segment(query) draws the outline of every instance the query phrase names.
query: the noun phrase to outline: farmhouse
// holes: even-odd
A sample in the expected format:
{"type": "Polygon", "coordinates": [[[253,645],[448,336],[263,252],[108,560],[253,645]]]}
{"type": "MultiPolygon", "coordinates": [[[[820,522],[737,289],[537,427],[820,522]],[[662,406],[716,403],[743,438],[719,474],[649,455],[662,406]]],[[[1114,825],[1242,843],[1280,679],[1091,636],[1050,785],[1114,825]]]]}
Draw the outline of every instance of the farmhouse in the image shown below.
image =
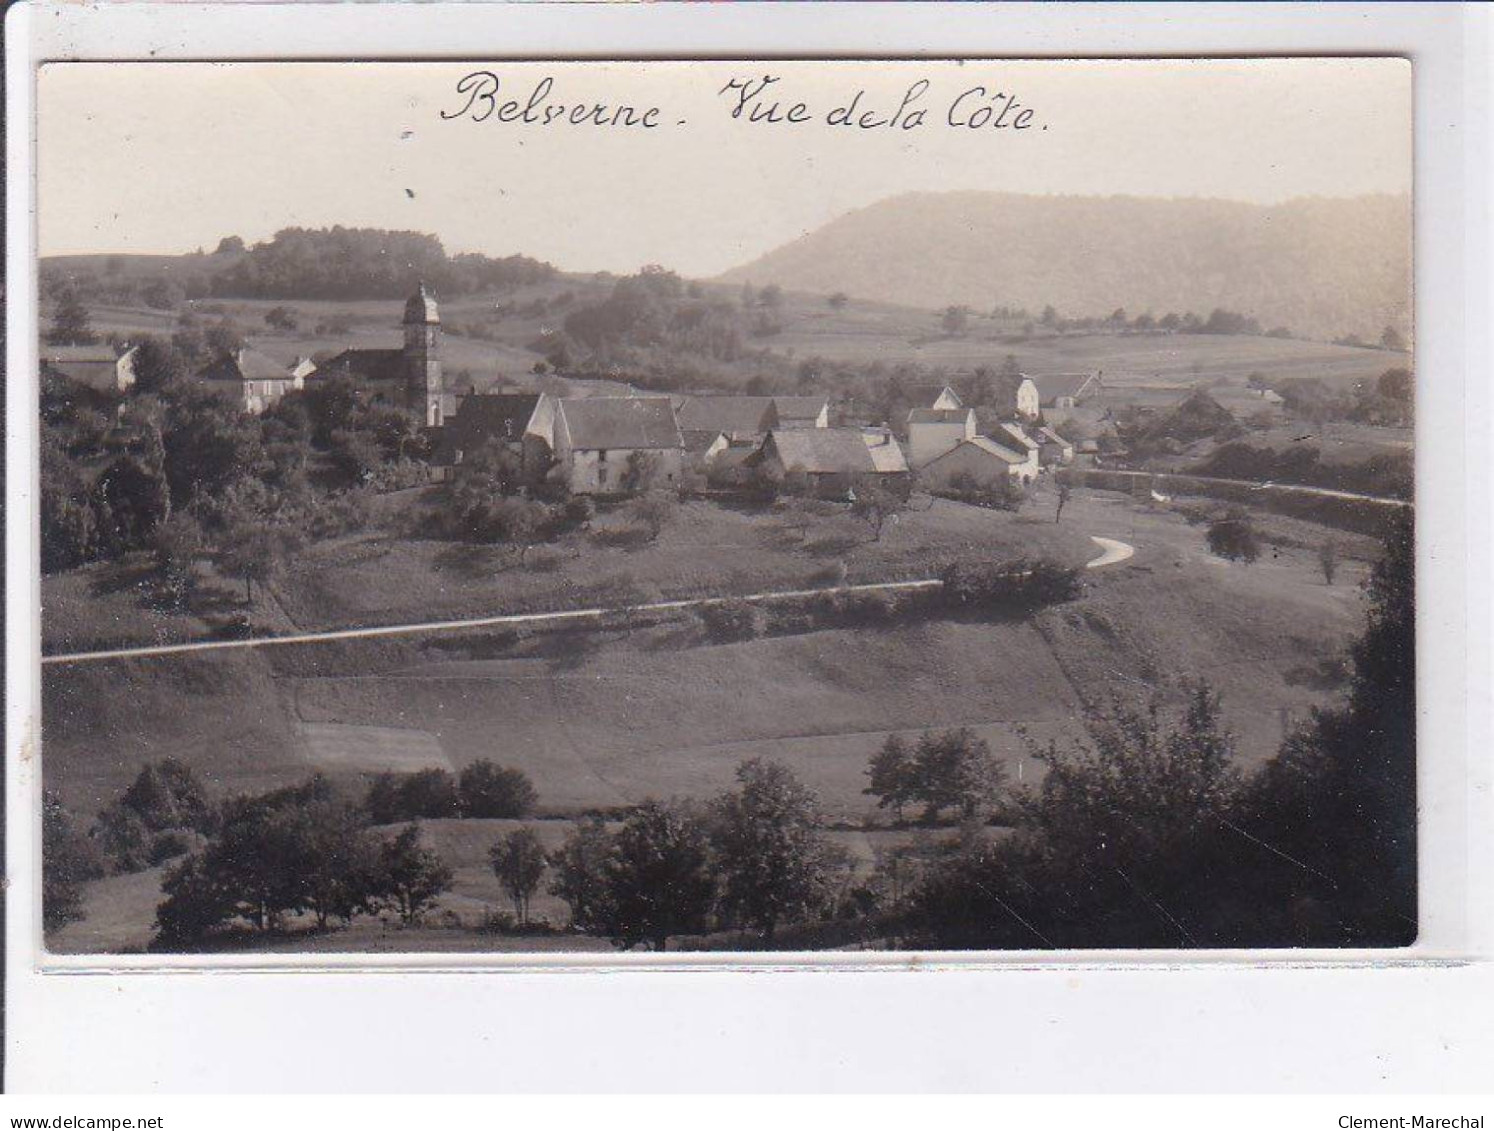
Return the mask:
{"type": "Polygon", "coordinates": [[[131,347],[118,356],[109,345],[65,346],[44,346],[40,358],[40,373],[59,376],[97,390],[123,392],[135,384],[134,364],[138,347],[131,347]]]}
{"type": "Polygon", "coordinates": [[[908,415],[909,464],[916,469],[975,436],[977,431],[976,413],[970,409],[913,408],[908,415]]]}
{"type": "Polygon", "coordinates": [[[609,397],[562,398],[556,405],[554,423],[554,453],[573,494],[607,494],[639,490],[651,486],[675,486],[680,480],[683,440],[670,397],[609,397]]]}
{"type": "Polygon", "coordinates": [[[374,402],[401,406],[418,415],[427,426],[440,426],[455,409],[455,397],[444,390],[440,357],[440,318],[435,298],[422,283],[406,303],[402,322],[405,341],[401,348],[347,348],[316,368],[311,380],[321,380],[341,376],[349,378],[374,402]]]}
{"type": "Polygon", "coordinates": [[[454,414],[432,432],[431,464],[443,479],[459,473],[464,463],[485,444],[499,445],[520,459],[521,475],[526,482],[539,482],[551,466],[555,432],[556,400],[542,393],[501,392],[492,394],[471,394],[462,398],[454,414]]]}
{"type": "Polygon", "coordinates": [[[876,476],[901,489],[907,486],[909,479],[908,466],[898,443],[886,429],[819,428],[813,429],[781,429],[770,432],[760,449],[747,462],[748,466],[764,465],[773,468],[785,477],[801,475],[807,479],[810,490],[821,496],[843,496],[860,476],[876,476]]]}
{"type": "Polygon", "coordinates": [[[981,486],[989,486],[1008,479],[1016,479],[1024,483],[1031,482],[1034,472],[1029,455],[1016,453],[985,436],[977,436],[962,442],[924,466],[918,473],[920,482],[930,488],[948,487],[957,480],[969,480],[981,486]]]}
{"type": "Polygon", "coordinates": [[[290,369],[255,349],[243,347],[200,370],[199,380],[215,391],[232,397],[243,411],[258,415],[291,390],[303,388],[304,380],[294,375],[290,369]]]}

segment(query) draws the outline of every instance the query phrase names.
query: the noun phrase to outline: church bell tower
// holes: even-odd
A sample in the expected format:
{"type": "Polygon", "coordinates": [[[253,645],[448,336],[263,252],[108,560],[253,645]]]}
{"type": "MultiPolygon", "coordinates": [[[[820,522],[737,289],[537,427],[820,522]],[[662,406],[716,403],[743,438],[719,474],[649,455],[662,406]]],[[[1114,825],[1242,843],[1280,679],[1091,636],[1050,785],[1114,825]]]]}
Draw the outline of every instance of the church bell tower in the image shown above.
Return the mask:
{"type": "Polygon", "coordinates": [[[407,403],[412,410],[419,413],[427,426],[440,426],[443,422],[443,385],[439,352],[440,324],[436,301],[422,282],[406,304],[403,322],[405,337],[404,349],[407,386],[407,403]]]}

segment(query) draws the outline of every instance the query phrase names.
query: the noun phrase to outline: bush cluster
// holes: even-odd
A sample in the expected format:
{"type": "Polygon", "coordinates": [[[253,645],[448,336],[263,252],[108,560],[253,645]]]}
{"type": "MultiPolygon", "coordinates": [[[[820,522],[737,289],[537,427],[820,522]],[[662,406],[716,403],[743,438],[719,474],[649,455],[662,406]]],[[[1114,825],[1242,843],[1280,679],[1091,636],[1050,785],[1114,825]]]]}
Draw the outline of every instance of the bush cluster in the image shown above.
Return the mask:
{"type": "Polygon", "coordinates": [[[466,766],[458,776],[438,767],[405,774],[388,772],[377,775],[370,784],[363,803],[364,810],[373,824],[382,825],[414,820],[463,817],[474,818],[516,818],[527,816],[537,803],[537,794],[530,779],[519,769],[501,767],[487,760],[480,760],[466,766]]]}

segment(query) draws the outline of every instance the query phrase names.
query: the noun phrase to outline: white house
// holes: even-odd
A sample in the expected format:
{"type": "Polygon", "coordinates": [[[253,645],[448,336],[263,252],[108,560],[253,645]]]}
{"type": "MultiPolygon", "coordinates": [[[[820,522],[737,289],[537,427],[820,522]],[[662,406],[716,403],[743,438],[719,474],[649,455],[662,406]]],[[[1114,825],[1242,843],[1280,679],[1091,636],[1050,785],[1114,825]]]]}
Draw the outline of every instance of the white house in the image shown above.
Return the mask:
{"type": "Polygon", "coordinates": [[[1015,409],[1017,414],[1028,419],[1035,419],[1041,411],[1041,395],[1037,386],[1030,377],[1023,375],[1016,390],[1015,409]]]}
{"type": "Polygon", "coordinates": [[[208,366],[200,372],[199,379],[215,391],[225,393],[233,398],[245,412],[258,415],[291,390],[304,388],[304,378],[294,375],[290,369],[264,354],[250,347],[242,347],[208,366]]]}
{"type": "Polygon", "coordinates": [[[915,408],[910,410],[908,419],[909,463],[914,470],[978,434],[975,410],[963,408],[915,408]]]}
{"type": "Polygon", "coordinates": [[[1008,422],[1001,424],[994,435],[994,439],[1022,457],[1024,461],[1015,473],[1026,482],[1036,477],[1040,468],[1040,453],[1041,445],[1024,431],[1020,425],[1008,422]]]}
{"type": "Polygon", "coordinates": [[[638,489],[630,479],[638,464],[635,455],[646,459],[651,466],[654,487],[677,486],[681,475],[683,441],[670,397],[609,397],[563,398],[557,402],[554,425],[554,452],[574,494],[609,494],[638,489]]]}

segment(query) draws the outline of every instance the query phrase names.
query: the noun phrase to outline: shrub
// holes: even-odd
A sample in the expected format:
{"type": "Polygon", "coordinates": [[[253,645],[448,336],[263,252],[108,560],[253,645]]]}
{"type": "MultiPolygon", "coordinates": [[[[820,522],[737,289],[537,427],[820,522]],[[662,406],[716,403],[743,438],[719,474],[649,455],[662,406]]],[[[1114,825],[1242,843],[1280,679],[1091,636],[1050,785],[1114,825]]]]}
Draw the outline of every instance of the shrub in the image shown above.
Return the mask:
{"type": "Polygon", "coordinates": [[[1260,549],[1253,523],[1247,511],[1232,508],[1224,517],[1215,521],[1209,526],[1206,537],[1210,551],[1223,558],[1251,563],[1259,559],[1260,549]]]}
{"type": "Polygon", "coordinates": [[[884,624],[892,619],[896,611],[895,599],[888,592],[876,591],[840,592],[834,597],[837,620],[849,627],[859,627],[884,624]]]}
{"type": "Polygon", "coordinates": [[[461,814],[466,817],[489,818],[517,818],[527,816],[537,803],[537,793],[531,781],[520,769],[502,767],[486,760],[479,760],[462,769],[459,780],[461,814]]]}
{"type": "Polygon", "coordinates": [[[563,565],[563,556],[557,552],[549,549],[539,548],[529,552],[524,562],[525,568],[533,572],[550,573],[559,571],[563,565]]]}
{"type": "Polygon", "coordinates": [[[1044,559],[1033,561],[954,563],[943,570],[943,602],[951,608],[976,613],[1014,613],[1030,612],[1046,605],[1074,599],[1080,590],[1079,570],[1044,559]]]}
{"type": "Polygon", "coordinates": [[[811,573],[806,580],[806,586],[810,588],[838,588],[846,584],[848,573],[847,567],[844,561],[836,561],[811,573]]]}
{"type": "Polygon", "coordinates": [[[728,600],[698,607],[697,614],[711,640],[720,643],[751,639],[762,631],[762,611],[751,603],[739,600],[728,600]]]}
{"type": "Polygon", "coordinates": [[[155,866],[177,857],[185,855],[191,850],[191,843],[186,832],[179,830],[168,830],[155,834],[150,843],[148,857],[149,864],[155,866]]]}
{"type": "Polygon", "coordinates": [[[432,768],[409,774],[381,773],[372,781],[362,806],[372,824],[388,824],[425,818],[458,817],[461,808],[457,781],[450,772],[440,768],[432,768]]]}

